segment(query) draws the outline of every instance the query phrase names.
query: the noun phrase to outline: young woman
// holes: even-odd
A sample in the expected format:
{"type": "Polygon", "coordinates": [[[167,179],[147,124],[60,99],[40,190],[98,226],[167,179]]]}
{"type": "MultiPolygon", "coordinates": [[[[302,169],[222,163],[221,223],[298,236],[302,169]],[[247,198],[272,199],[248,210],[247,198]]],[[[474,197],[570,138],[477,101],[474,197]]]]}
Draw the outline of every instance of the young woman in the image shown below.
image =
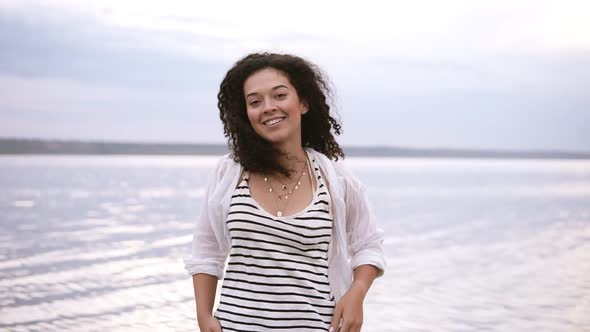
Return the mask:
{"type": "Polygon", "coordinates": [[[299,57],[288,55],[264,53],[249,55],[239,61],[229,70],[221,84],[218,96],[218,106],[231,152],[220,160],[211,176],[194,232],[191,257],[186,259],[186,269],[193,277],[198,323],[201,331],[360,331],[363,318],[363,301],[374,279],[383,274],[385,263],[382,251],[382,233],[374,223],[363,186],[337,160],[345,155],[333,136],[340,134],[340,124],[331,114],[327,98],[330,92],[325,78],[316,66],[299,57]],[[213,312],[217,282],[223,278],[219,307],[213,312]]]}

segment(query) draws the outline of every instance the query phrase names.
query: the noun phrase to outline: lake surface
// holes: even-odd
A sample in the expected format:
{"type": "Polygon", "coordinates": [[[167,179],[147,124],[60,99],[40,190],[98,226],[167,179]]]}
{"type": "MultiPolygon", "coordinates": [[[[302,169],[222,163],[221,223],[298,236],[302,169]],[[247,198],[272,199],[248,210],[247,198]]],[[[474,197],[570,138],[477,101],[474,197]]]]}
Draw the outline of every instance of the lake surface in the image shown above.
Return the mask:
{"type": "MultiPolygon", "coordinates": [[[[349,158],[346,162],[367,187],[379,223],[386,232],[385,248],[388,264],[386,274],[376,281],[365,301],[365,331],[590,331],[590,161],[536,160],[369,158],[349,158]]],[[[125,156],[2,156],[0,160],[0,331],[197,331],[191,278],[184,272],[182,258],[189,252],[192,224],[199,212],[204,185],[217,157],[125,156]]]]}

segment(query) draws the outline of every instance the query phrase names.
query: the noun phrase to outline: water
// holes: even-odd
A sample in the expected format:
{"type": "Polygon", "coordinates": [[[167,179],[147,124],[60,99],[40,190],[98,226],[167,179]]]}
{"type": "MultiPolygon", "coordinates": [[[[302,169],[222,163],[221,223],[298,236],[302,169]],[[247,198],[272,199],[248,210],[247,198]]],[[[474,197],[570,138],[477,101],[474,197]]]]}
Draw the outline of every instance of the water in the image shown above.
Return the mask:
{"type": "MultiPolygon", "coordinates": [[[[417,159],[383,159],[349,158],[349,165],[367,187],[378,220],[387,233],[385,244],[388,266],[385,276],[376,281],[365,301],[365,331],[590,331],[590,161],[417,159]]],[[[208,173],[217,157],[60,156],[0,156],[0,331],[197,331],[191,280],[183,270],[182,257],[188,253],[193,220],[197,217],[208,173]]]]}

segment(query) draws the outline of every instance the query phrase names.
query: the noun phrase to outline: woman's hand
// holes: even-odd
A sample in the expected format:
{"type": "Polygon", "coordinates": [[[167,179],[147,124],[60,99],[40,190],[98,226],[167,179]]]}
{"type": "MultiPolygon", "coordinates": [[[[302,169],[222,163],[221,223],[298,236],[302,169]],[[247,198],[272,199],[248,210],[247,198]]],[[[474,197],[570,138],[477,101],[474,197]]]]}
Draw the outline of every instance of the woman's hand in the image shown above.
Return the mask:
{"type": "Polygon", "coordinates": [[[338,331],[343,332],[360,332],[363,321],[363,301],[367,291],[360,285],[354,283],[351,287],[344,295],[335,307],[334,314],[329,331],[330,332],[334,332],[338,331]],[[342,318],[342,324],[339,323],[342,318]]]}
{"type": "Polygon", "coordinates": [[[221,326],[219,322],[214,316],[210,315],[210,316],[205,317],[198,320],[199,327],[201,331],[202,332],[222,332],[221,326]]]}
{"type": "Polygon", "coordinates": [[[363,321],[363,302],[367,293],[379,271],[377,267],[370,265],[359,265],[354,271],[353,284],[340,300],[335,309],[329,332],[360,332],[363,321]]]}

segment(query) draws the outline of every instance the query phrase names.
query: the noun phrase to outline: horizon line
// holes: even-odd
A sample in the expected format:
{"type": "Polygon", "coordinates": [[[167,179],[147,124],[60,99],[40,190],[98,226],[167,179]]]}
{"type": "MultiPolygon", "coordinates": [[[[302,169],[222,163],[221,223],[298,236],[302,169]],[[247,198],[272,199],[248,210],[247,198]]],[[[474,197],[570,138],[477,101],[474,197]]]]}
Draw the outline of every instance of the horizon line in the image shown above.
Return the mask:
{"type": "MultiPolygon", "coordinates": [[[[0,137],[0,154],[126,154],[203,154],[210,153],[217,154],[225,152],[229,152],[227,143],[165,142],[133,141],[118,141],[91,139],[71,139],[57,138],[53,139],[37,138],[0,137]]],[[[348,154],[354,156],[378,156],[423,157],[507,158],[521,158],[532,159],[536,158],[565,159],[590,159],[590,151],[544,150],[540,149],[516,150],[484,148],[419,147],[411,147],[380,145],[342,145],[342,149],[348,154]]]]}

